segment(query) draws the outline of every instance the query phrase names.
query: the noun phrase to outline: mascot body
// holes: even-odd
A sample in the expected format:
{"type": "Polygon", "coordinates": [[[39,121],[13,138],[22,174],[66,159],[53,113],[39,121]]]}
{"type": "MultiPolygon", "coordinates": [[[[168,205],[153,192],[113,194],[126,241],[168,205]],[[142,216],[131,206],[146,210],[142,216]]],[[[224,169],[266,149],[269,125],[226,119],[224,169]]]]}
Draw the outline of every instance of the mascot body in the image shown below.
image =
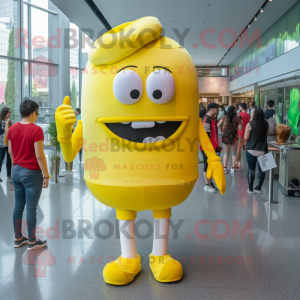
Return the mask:
{"type": "Polygon", "coordinates": [[[157,18],[146,17],[132,22],[123,24],[111,30],[97,40],[90,51],[83,81],[82,94],[82,118],[72,135],[71,127],[76,121],[67,96],[56,112],[58,136],[64,159],[68,162],[73,161],[79,150],[83,148],[85,166],[84,177],[88,187],[97,200],[106,205],[115,208],[120,228],[120,238],[122,255],[115,261],[106,265],[103,272],[105,282],[116,285],[122,285],[130,283],[141,269],[141,260],[136,248],[134,227],[137,211],[152,210],[154,221],[154,236],[152,252],[149,257],[150,268],[156,280],[163,282],[179,281],[182,277],[182,266],[167,253],[168,233],[172,207],[180,204],[188,197],[198,177],[198,142],[202,145],[209,161],[208,177],[214,177],[222,194],[225,190],[225,179],[222,165],[214,150],[198,116],[198,79],[193,62],[187,51],[175,41],[161,35],[162,27],[157,18]]]}

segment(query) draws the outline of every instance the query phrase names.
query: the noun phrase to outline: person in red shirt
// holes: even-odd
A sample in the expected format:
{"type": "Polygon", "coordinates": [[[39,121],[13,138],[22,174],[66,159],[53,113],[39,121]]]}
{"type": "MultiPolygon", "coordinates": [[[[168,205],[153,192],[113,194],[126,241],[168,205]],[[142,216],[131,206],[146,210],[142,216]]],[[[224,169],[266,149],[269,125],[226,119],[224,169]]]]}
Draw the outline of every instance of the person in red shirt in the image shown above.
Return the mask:
{"type": "Polygon", "coordinates": [[[38,109],[39,107],[37,103],[28,99],[21,102],[20,107],[20,113],[22,118],[21,122],[16,123],[9,128],[7,135],[7,139],[9,142],[8,149],[13,161],[12,177],[15,193],[15,205],[13,215],[13,220],[15,236],[14,247],[19,247],[27,243],[27,250],[33,250],[47,246],[47,241],[43,241],[36,239],[35,233],[36,229],[36,221],[37,207],[43,187],[47,189],[50,176],[48,171],[46,159],[43,148],[43,141],[44,137],[42,129],[33,123],[37,120],[39,114],[38,109]],[[28,239],[22,235],[21,231],[22,217],[25,206],[26,204],[26,217],[28,232],[28,239]]]}
{"type": "Polygon", "coordinates": [[[250,116],[246,111],[247,107],[246,103],[240,103],[239,108],[239,115],[242,119],[243,124],[243,128],[242,130],[238,130],[238,137],[237,156],[236,167],[239,167],[241,159],[241,152],[242,148],[245,144],[244,135],[247,124],[250,122],[250,116]]]}
{"type": "MultiPolygon", "coordinates": [[[[213,102],[208,105],[206,114],[203,118],[202,120],[205,131],[206,131],[209,138],[215,151],[218,153],[220,152],[220,148],[218,142],[218,129],[216,119],[218,115],[219,111],[219,106],[218,104],[213,102]]],[[[215,185],[212,180],[207,178],[208,159],[206,155],[201,146],[200,145],[200,149],[202,153],[204,165],[204,173],[205,185],[204,190],[213,193],[218,191],[217,187],[215,185]]]]}

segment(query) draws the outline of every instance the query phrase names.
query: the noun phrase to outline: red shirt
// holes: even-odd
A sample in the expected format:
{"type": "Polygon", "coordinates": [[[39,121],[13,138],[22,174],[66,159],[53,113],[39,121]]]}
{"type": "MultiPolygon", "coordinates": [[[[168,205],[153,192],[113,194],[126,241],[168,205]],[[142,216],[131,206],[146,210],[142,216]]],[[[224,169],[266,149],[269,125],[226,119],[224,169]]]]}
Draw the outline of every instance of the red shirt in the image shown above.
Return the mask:
{"type": "Polygon", "coordinates": [[[39,170],[40,168],[36,156],[34,147],[34,143],[41,140],[44,140],[44,137],[42,128],[32,123],[28,124],[22,124],[18,122],[10,127],[9,132],[8,130],[7,138],[10,142],[13,156],[14,165],[18,165],[25,168],[32,170],[39,170]]]}
{"type": "Polygon", "coordinates": [[[240,112],[239,115],[241,116],[243,123],[243,129],[242,131],[238,130],[238,136],[243,138],[244,137],[245,129],[250,120],[250,115],[246,112],[240,112]]]}
{"type": "MultiPolygon", "coordinates": [[[[215,119],[207,115],[205,116],[204,116],[202,120],[204,128],[208,135],[212,144],[213,148],[216,150],[218,147],[218,132],[217,123],[215,119]]],[[[203,149],[201,145],[200,146],[200,150],[202,151],[203,149]]]]}

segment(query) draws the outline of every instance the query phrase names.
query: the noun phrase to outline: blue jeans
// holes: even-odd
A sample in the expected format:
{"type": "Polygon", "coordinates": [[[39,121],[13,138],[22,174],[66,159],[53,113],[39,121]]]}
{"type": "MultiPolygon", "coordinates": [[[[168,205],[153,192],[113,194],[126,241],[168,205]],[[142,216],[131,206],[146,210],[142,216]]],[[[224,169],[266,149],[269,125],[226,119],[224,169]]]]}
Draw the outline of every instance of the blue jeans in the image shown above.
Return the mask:
{"type": "Polygon", "coordinates": [[[265,177],[265,172],[262,171],[260,166],[258,162],[257,161],[257,157],[252,155],[247,151],[246,152],[246,156],[248,164],[248,178],[249,190],[253,192],[253,188],[255,176],[256,163],[258,166],[258,183],[256,187],[259,190],[261,190],[265,177]]]}
{"type": "Polygon", "coordinates": [[[0,172],[1,172],[3,160],[4,160],[6,154],[6,163],[7,177],[11,177],[11,169],[12,165],[11,158],[8,152],[8,147],[0,147],[0,172]]]}
{"type": "Polygon", "coordinates": [[[12,170],[12,179],[14,187],[15,193],[15,205],[13,215],[13,222],[14,226],[15,238],[21,238],[22,236],[21,229],[23,212],[26,204],[26,218],[28,233],[29,242],[34,242],[36,238],[35,234],[36,228],[36,215],[37,207],[40,197],[42,191],[43,183],[43,176],[41,170],[32,170],[15,165],[12,170]]]}

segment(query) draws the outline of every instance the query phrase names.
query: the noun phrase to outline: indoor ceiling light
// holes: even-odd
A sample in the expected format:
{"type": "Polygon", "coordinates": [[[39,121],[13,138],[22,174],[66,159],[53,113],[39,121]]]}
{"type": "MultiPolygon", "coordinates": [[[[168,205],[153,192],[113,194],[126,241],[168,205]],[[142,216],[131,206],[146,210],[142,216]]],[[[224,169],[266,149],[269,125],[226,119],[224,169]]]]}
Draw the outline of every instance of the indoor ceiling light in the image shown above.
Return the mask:
{"type": "Polygon", "coordinates": [[[257,17],[255,16],[254,20],[257,21],[257,17]]]}
{"type": "Polygon", "coordinates": [[[251,28],[251,25],[249,23],[248,28],[251,28]]]}
{"type": "Polygon", "coordinates": [[[263,8],[262,9],[261,7],[260,12],[263,13],[263,8]]]}

